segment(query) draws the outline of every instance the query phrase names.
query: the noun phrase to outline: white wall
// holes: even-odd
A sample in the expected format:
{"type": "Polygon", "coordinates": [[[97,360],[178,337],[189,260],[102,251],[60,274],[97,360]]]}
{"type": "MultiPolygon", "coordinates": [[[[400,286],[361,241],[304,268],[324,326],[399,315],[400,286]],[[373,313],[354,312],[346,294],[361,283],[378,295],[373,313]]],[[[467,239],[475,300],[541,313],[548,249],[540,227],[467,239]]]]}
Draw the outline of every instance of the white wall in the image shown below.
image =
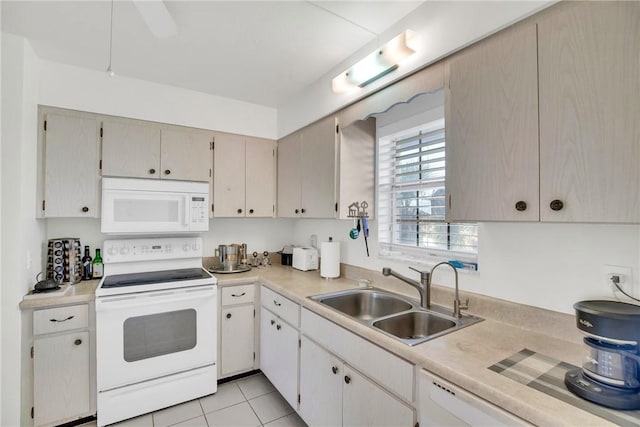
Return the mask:
{"type": "Polygon", "coordinates": [[[247,135],[275,139],[277,135],[276,129],[277,111],[272,108],[175,87],[116,75],[112,78],[105,73],[49,61],[41,61],[39,104],[132,118],[247,135]]]}
{"type": "Polygon", "coordinates": [[[334,94],[331,90],[331,79],[377,48],[376,42],[370,43],[331,70],[311,85],[301,94],[278,107],[278,136],[282,137],[367,95],[395,80],[427,65],[435,62],[451,53],[542,9],[554,2],[544,1],[498,1],[494,2],[454,1],[427,1],[379,36],[380,41],[387,41],[406,29],[410,29],[416,32],[417,53],[402,62],[397,70],[362,89],[343,94],[334,94]]]}
{"type": "Polygon", "coordinates": [[[36,273],[41,269],[44,234],[44,224],[35,218],[36,207],[35,202],[36,176],[38,60],[28,42],[22,38],[7,34],[2,34],[2,135],[1,157],[2,167],[2,213],[1,217],[2,239],[2,269],[0,275],[0,287],[2,306],[2,418],[0,424],[4,426],[21,425],[27,413],[24,409],[20,411],[21,396],[29,392],[29,386],[21,387],[21,380],[30,382],[29,365],[22,345],[24,336],[28,331],[21,331],[22,315],[18,305],[24,295],[33,285],[36,273]],[[31,257],[30,265],[26,262],[31,257]]]}

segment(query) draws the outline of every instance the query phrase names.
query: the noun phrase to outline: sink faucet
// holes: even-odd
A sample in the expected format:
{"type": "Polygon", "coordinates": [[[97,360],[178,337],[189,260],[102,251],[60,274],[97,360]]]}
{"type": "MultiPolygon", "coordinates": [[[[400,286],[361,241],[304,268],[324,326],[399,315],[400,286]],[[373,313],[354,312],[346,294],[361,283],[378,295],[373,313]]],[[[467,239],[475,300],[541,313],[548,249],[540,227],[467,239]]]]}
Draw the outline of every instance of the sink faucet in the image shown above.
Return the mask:
{"type": "Polygon", "coordinates": [[[453,315],[458,318],[462,317],[461,310],[467,310],[469,307],[469,298],[466,299],[465,304],[460,301],[459,295],[458,276],[456,267],[449,262],[445,261],[437,264],[432,268],[429,277],[429,287],[431,283],[431,279],[436,268],[442,265],[448,265],[453,269],[455,277],[455,296],[453,308],[453,315]]]}
{"type": "Polygon", "coordinates": [[[420,282],[406,277],[394,271],[391,268],[385,267],[381,270],[384,276],[392,276],[414,287],[419,291],[421,298],[421,306],[426,309],[429,309],[431,305],[431,284],[434,271],[441,265],[448,265],[453,269],[455,277],[455,296],[453,308],[453,315],[458,318],[462,317],[461,311],[469,309],[468,305],[469,301],[468,298],[463,304],[460,300],[459,295],[458,278],[457,269],[450,263],[445,261],[437,264],[430,271],[421,271],[409,266],[410,269],[420,273],[420,282]]]}
{"type": "Polygon", "coordinates": [[[382,269],[382,273],[385,277],[390,275],[397,278],[402,281],[414,287],[419,291],[421,299],[421,306],[426,309],[429,309],[431,304],[430,297],[430,273],[426,271],[421,271],[411,267],[408,268],[420,273],[421,278],[420,282],[406,277],[394,271],[391,268],[385,267],[382,269]]]}

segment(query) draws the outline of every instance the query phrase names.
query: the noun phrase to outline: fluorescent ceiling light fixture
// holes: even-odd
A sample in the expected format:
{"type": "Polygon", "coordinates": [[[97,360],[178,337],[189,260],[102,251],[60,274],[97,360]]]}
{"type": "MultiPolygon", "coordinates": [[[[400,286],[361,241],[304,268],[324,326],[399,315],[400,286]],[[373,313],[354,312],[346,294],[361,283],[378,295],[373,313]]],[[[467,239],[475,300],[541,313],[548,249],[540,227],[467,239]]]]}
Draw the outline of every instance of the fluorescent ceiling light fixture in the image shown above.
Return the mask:
{"type": "Polygon", "coordinates": [[[354,65],[337,76],[332,81],[332,90],[336,93],[343,93],[357,87],[363,87],[398,68],[398,64],[404,59],[415,53],[415,50],[411,43],[415,33],[411,30],[407,30],[392,39],[380,48],[365,57],[354,65]]]}

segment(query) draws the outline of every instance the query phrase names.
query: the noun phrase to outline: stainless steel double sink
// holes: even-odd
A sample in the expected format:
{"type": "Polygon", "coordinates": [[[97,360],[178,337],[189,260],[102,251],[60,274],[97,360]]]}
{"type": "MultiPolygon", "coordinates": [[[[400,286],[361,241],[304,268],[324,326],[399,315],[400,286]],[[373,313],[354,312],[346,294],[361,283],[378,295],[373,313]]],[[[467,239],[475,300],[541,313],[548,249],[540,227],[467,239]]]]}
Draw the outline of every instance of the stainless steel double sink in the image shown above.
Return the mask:
{"type": "Polygon", "coordinates": [[[451,315],[452,311],[439,306],[432,305],[428,310],[423,308],[415,301],[410,298],[374,288],[358,288],[348,290],[316,295],[309,298],[402,342],[410,346],[419,344],[478,322],[484,319],[469,315],[458,318],[451,315]]]}

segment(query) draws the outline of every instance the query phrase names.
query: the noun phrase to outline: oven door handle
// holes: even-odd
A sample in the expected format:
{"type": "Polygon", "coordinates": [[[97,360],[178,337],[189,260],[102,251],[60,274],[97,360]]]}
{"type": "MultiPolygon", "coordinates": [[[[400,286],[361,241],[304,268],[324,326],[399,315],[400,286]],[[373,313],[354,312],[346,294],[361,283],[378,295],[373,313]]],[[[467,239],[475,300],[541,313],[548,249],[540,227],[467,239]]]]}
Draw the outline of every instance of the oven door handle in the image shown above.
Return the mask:
{"type": "Polygon", "coordinates": [[[201,300],[204,298],[216,296],[215,287],[211,286],[197,288],[151,292],[140,294],[129,294],[100,298],[96,299],[95,307],[96,311],[106,311],[158,304],[169,302],[179,302],[191,300],[201,300]]]}

